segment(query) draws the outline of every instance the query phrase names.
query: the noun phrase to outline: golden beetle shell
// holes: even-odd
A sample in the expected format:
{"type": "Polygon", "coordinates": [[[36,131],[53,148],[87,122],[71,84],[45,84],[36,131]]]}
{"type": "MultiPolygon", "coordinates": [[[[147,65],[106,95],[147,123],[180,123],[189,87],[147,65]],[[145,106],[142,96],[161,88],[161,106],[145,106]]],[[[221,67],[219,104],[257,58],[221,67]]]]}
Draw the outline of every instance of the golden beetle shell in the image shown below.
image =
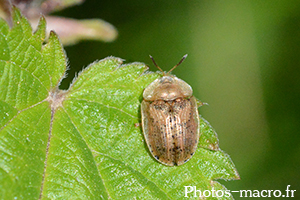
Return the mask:
{"type": "Polygon", "coordinates": [[[198,107],[196,98],[192,94],[193,92],[191,86],[182,80],[167,73],[162,77],[155,80],[143,91],[143,99],[141,107],[143,133],[148,147],[153,157],[161,163],[170,166],[181,165],[187,162],[193,155],[196,151],[200,133],[198,107]]]}

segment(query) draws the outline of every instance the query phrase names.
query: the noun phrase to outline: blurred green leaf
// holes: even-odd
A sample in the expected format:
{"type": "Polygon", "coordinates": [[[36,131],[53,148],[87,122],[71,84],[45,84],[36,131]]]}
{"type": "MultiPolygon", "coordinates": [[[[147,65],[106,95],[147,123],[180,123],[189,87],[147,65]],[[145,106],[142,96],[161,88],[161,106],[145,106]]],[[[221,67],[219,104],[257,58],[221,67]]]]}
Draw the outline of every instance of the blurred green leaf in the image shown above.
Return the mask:
{"type": "MultiPolygon", "coordinates": [[[[1,199],[106,199],[110,198],[115,199],[183,199],[185,186],[196,186],[198,190],[220,190],[224,192],[226,188],[213,180],[218,179],[232,180],[240,178],[229,156],[219,149],[217,135],[210,125],[201,117],[201,134],[199,149],[190,161],[180,167],[167,167],[154,160],[146,147],[140,127],[136,127],[135,123],[140,123],[140,105],[143,89],[161,75],[154,73],[147,73],[147,67],[141,63],[134,63],[123,65],[120,58],[110,57],[94,63],[81,72],[67,91],[58,90],[59,83],[64,76],[66,68],[66,58],[62,47],[55,33],[51,33],[49,41],[46,45],[42,46],[43,39],[45,35],[45,20],[41,18],[39,28],[33,35],[27,19],[22,17],[19,11],[14,10],[14,27],[10,30],[4,22],[0,20],[1,28],[0,38],[2,57],[0,57],[0,187],[1,199]]],[[[233,199],[229,197],[209,197],[206,199],[233,199]]],[[[189,193],[188,197],[194,197],[194,193],[189,193]]]]}

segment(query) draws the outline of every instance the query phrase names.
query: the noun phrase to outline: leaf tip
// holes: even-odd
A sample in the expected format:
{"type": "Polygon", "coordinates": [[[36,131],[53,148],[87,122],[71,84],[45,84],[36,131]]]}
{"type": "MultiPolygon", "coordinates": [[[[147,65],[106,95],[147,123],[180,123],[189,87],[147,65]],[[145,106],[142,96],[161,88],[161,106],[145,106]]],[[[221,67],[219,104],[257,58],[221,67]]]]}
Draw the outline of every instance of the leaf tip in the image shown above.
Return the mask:
{"type": "Polygon", "coordinates": [[[15,22],[16,21],[17,21],[21,19],[22,17],[21,11],[20,10],[17,6],[13,5],[12,6],[12,16],[15,22]]]}
{"type": "Polygon", "coordinates": [[[239,174],[237,170],[235,168],[235,172],[234,175],[233,180],[240,180],[241,179],[239,174]]]}
{"type": "Polygon", "coordinates": [[[44,16],[42,14],[41,17],[39,19],[38,25],[34,34],[37,35],[38,35],[38,37],[42,40],[40,41],[44,41],[46,37],[46,20],[44,16]]]}
{"type": "Polygon", "coordinates": [[[62,45],[60,41],[59,37],[55,31],[53,30],[51,30],[49,36],[49,42],[53,42],[59,44],[62,48],[62,45]]]}
{"type": "Polygon", "coordinates": [[[39,28],[41,26],[42,27],[46,27],[46,20],[44,15],[41,15],[39,19],[39,28]]]}
{"type": "Polygon", "coordinates": [[[57,35],[54,30],[51,30],[50,33],[50,37],[57,37],[57,35]]]}

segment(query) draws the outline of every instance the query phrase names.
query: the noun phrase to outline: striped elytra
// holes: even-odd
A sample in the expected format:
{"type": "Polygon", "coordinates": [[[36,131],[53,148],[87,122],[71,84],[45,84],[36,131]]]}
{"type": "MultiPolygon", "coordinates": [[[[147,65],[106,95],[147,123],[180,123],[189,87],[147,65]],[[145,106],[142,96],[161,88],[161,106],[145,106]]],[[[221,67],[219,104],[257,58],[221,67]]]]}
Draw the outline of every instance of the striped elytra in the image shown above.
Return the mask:
{"type": "Polygon", "coordinates": [[[150,85],[146,87],[143,93],[143,99],[141,107],[142,123],[143,131],[146,142],[150,152],[157,161],[168,166],[181,165],[187,162],[195,153],[199,139],[200,130],[199,129],[199,118],[197,102],[196,98],[193,95],[192,87],[182,80],[174,76],[170,75],[170,72],[180,64],[185,59],[187,55],[185,55],[178,64],[173,67],[168,73],[164,73],[156,64],[152,57],[150,56],[156,66],[163,72],[163,76],[153,81],[150,85]]]}

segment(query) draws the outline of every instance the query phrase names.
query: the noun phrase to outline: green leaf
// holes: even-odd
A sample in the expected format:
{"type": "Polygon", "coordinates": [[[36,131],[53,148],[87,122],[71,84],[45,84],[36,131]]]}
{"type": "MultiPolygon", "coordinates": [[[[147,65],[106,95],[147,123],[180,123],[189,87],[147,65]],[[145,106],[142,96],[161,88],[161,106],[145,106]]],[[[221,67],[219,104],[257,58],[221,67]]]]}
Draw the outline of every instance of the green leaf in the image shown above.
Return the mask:
{"type": "MultiPolygon", "coordinates": [[[[26,21],[15,8],[14,13],[14,26],[10,31],[6,24],[0,21],[0,54],[0,88],[0,194],[3,199],[147,199],[183,199],[185,195],[185,186],[195,186],[199,190],[221,190],[225,192],[226,188],[214,180],[219,179],[230,180],[240,178],[229,156],[219,149],[217,135],[209,123],[202,118],[200,123],[201,131],[200,143],[196,153],[190,161],[180,167],[167,167],[157,162],[151,155],[145,143],[141,128],[134,125],[141,122],[140,107],[143,89],[161,75],[156,73],[147,73],[147,67],[142,63],[134,63],[123,65],[121,58],[109,57],[94,63],[81,72],[73,82],[69,90],[63,91],[58,89],[59,84],[64,75],[66,68],[66,58],[62,47],[56,34],[52,32],[48,43],[42,46],[45,35],[45,21],[42,17],[38,29],[34,34],[26,21]]],[[[232,199],[232,195],[228,197],[209,197],[206,199],[232,199]]],[[[190,192],[189,199],[200,199],[190,192]]]]}
{"type": "Polygon", "coordinates": [[[0,51],[0,60],[3,60],[8,61],[10,59],[9,54],[9,49],[6,41],[6,37],[8,33],[9,29],[9,27],[6,22],[2,19],[0,17],[0,48],[1,46],[0,51]]]}

